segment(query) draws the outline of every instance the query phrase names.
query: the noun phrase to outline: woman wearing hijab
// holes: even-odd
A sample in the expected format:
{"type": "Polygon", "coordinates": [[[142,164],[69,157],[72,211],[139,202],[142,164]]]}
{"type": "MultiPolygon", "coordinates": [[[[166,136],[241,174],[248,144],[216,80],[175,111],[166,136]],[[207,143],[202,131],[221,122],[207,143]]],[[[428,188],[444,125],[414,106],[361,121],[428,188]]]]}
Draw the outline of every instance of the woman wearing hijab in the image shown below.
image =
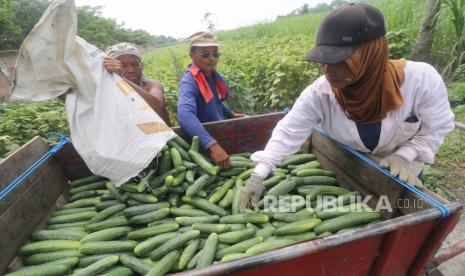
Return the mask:
{"type": "Polygon", "coordinates": [[[284,157],[297,151],[310,135],[314,127],[320,127],[334,139],[359,151],[370,154],[381,166],[389,169],[391,174],[416,186],[422,186],[418,177],[425,163],[434,163],[434,157],[445,137],[454,127],[454,115],[450,108],[445,85],[441,77],[433,67],[425,63],[402,60],[389,60],[383,14],[378,9],[364,4],[351,4],[342,7],[329,14],[320,25],[317,34],[316,47],[306,56],[306,60],[320,63],[325,74],[304,90],[296,101],[292,109],[277,125],[264,150],[254,153],[251,158],[257,164],[242,193],[240,206],[243,211],[250,201],[254,206],[258,202],[264,189],[262,182],[267,176],[284,157]]]}
{"type": "Polygon", "coordinates": [[[109,57],[104,60],[104,65],[108,72],[118,74],[128,82],[131,86],[164,121],[169,126],[171,125],[169,115],[166,109],[165,103],[164,90],[163,85],[157,80],[147,80],[143,72],[143,67],[140,54],[135,45],[127,42],[123,42],[118,44],[110,46],[106,49],[106,53],[109,57]]]}

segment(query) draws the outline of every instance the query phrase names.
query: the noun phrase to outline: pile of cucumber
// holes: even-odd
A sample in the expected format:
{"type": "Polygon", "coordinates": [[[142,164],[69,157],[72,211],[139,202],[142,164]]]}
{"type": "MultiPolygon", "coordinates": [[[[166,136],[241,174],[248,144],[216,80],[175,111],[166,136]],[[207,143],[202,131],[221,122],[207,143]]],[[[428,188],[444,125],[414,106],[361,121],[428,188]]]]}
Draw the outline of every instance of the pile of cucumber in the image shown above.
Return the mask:
{"type": "Polygon", "coordinates": [[[71,182],[69,203],[59,206],[48,221],[48,228],[33,232],[31,242],[23,246],[19,252],[26,266],[12,269],[6,275],[160,275],[208,266],[217,262],[227,262],[307,240],[323,237],[369,224],[380,219],[380,214],[364,206],[364,212],[352,212],[349,196],[359,194],[337,186],[337,181],[331,171],[322,169],[313,154],[299,153],[285,158],[279,168],[264,181],[267,196],[300,195],[308,197],[313,205],[318,195],[336,195],[346,206],[339,208],[330,208],[319,210],[300,205],[295,212],[281,213],[263,209],[263,200],[253,209],[248,209],[243,214],[239,210],[239,201],[241,192],[254,167],[249,153],[234,154],[230,157],[231,165],[229,169],[221,171],[199,152],[199,138],[194,136],[191,146],[177,136],[161,152],[151,168],[145,170],[141,177],[117,188],[110,181],[98,176],[91,176],[71,182]]]}

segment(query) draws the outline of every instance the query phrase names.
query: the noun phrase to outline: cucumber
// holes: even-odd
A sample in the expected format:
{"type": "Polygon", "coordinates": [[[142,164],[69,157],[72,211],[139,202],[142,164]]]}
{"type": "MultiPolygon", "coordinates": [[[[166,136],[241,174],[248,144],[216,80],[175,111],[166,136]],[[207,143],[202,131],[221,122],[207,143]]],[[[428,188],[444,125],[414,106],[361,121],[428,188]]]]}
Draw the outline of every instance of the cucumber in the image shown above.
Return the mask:
{"type": "Polygon", "coordinates": [[[350,227],[365,223],[369,223],[370,222],[381,218],[380,212],[354,212],[344,215],[340,216],[330,219],[324,221],[313,230],[318,235],[324,232],[328,231],[332,233],[336,232],[339,230],[350,227]]]}
{"type": "Polygon", "coordinates": [[[299,221],[312,218],[314,214],[314,210],[310,208],[305,208],[300,211],[296,213],[274,213],[273,216],[274,219],[280,221],[289,223],[292,222],[299,221]]]}
{"type": "Polygon", "coordinates": [[[50,225],[46,228],[49,230],[64,229],[85,229],[85,228],[88,223],[88,221],[81,221],[79,222],[72,223],[56,224],[50,225]]]}
{"type": "Polygon", "coordinates": [[[171,147],[175,147],[177,149],[181,156],[183,160],[190,161],[192,161],[192,159],[187,152],[189,150],[182,147],[177,143],[173,141],[169,141],[168,144],[171,147]]]}
{"type": "MultiPolygon", "coordinates": [[[[201,250],[199,250],[191,259],[188,264],[186,269],[188,270],[192,269],[196,267],[198,258],[199,258],[202,253],[203,249],[201,250]]],[[[199,247],[200,249],[200,246],[199,247]]]]}
{"type": "Polygon", "coordinates": [[[233,189],[229,189],[223,198],[219,203],[219,206],[223,208],[229,208],[227,207],[231,206],[233,199],[233,189]]]}
{"type": "Polygon", "coordinates": [[[252,238],[240,242],[222,249],[220,249],[216,252],[215,259],[218,260],[222,259],[225,256],[229,254],[239,253],[243,253],[248,249],[253,246],[262,242],[263,242],[264,238],[259,236],[252,238]]]}
{"type": "Polygon", "coordinates": [[[235,181],[234,179],[230,179],[226,181],[209,197],[208,201],[214,204],[218,203],[226,194],[230,188],[234,185],[235,181]]]}
{"type": "Polygon", "coordinates": [[[170,193],[168,197],[168,201],[171,206],[177,206],[180,201],[180,197],[179,194],[175,193],[170,193]]]}
{"type": "Polygon", "coordinates": [[[182,172],[175,176],[175,177],[173,181],[172,186],[177,186],[184,182],[185,181],[186,171],[184,171],[182,172]]]}
{"type": "Polygon", "coordinates": [[[332,232],[328,231],[326,231],[322,233],[318,235],[317,234],[317,238],[323,238],[329,236],[333,235],[332,234],[332,232]]]}
{"type": "Polygon", "coordinates": [[[122,203],[125,203],[125,197],[120,194],[115,186],[111,182],[107,182],[105,186],[109,190],[111,195],[117,200],[122,203]]]}
{"type": "Polygon", "coordinates": [[[185,208],[178,208],[172,207],[170,208],[170,212],[173,216],[180,217],[188,216],[190,217],[207,216],[211,215],[210,214],[202,210],[190,208],[191,209],[185,208]]]}
{"type": "Polygon", "coordinates": [[[264,241],[253,246],[246,250],[245,253],[251,254],[253,255],[268,251],[295,243],[295,241],[290,239],[270,239],[265,241],[264,241]]]}
{"type": "Polygon", "coordinates": [[[294,242],[298,242],[310,240],[314,239],[316,236],[317,235],[313,232],[306,232],[298,234],[293,234],[281,236],[278,238],[290,239],[296,241],[294,242]]]}
{"type": "Polygon", "coordinates": [[[253,255],[249,253],[232,253],[234,254],[229,254],[224,256],[221,260],[221,262],[227,262],[235,260],[246,257],[251,256],[253,255]]]}
{"type": "Polygon", "coordinates": [[[159,260],[169,252],[171,252],[179,248],[184,246],[188,241],[198,238],[200,234],[200,231],[196,230],[191,230],[184,233],[182,233],[168,240],[160,246],[150,254],[150,258],[155,261],[159,260]]]}
{"type": "Polygon", "coordinates": [[[225,216],[220,219],[220,223],[257,223],[259,224],[268,222],[269,219],[267,215],[263,214],[255,213],[240,213],[240,214],[225,216]]]}
{"type": "Polygon", "coordinates": [[[210,184],[215,180],[215,176],[211,176],[211,175],[206,174],[204,175],[203,175],[197,179],[196,179],[192,185],[190,185],[186,192],[186,196],[189,197],[191,197],[195,195],[206,186],[210,184]]]}
{"type": "Polygon", "coordinates": [[[80,199],[70,203],[60,206],[61,209],[80,208],[85,207],[89,207],[94,206],[100,203],[101,201],[100,197],[93,197],[95,198],[90,198],[80,199]]]}
{"type": "Polygon", "coordinates": [[[237,179],[239,179],[243,181],[249,178],[253,172],[254,168],[252,168],[247,170],[246,170],[242,172],[242,173],[237,176],[237,179]]]}
{"type": "Polygon", "coordinates": [[[254,228],[244,228],[246,229],[242,229],[225,233],[219,235],[218,238],[221,243],[234,244],[251,238],[254,237],[256,232],[254,228]]]}
{"type": "Polygon", "coordinates": [[[184,166],[189,170],[195,171],[195,169],[199,166],[195,163],[194,163],[187,161],[183,160],[183,166],[184,166]]]}
{"type": "Polygon", "coordinates": [[[219,173],[220,176],[227,177],[237,176],[239,175],[247,169],[243,168],[229,168],[231,169],[224,170],[219,173]]]}
{"type": "Polygon", "coordinates": [[[86,207],[82,208],[76,208],[64,209],[55,211],[52,215],[53,217],[58,216],[66,215],[83,212],[88,211],[96,211],[95,207],[86,207]]]}
{"type": "Polygon", "coordinates": [[[102,182],[97,182],[88,184],[81,186],[73,188],[72,187],[69,191],[69,194],[72,195],[76,194],[80,192],[92,190],[105,189],[106,187],[105,185],[107,181],[100,181],[102,182]]]}
{"type": "Polygon", "coordinates": [[[158,201],[157,197],[153,195],[149,194],[139,193],[133,193],[127,192],[125,195],[129,198],[136,200],[140,202],[149,204],[153,203],[157,203],[158,201]]]}
{"type": "Polygon", "coordinates": [[[189,184],[193,184],[195,180],[194,178],[195,172],[193,170],[189,170],[186,172],[185,179],[189,184]]]}
{"type": "Polygon", "coordinates": [[[145,191],[145,186],[143,185],[139,185],[139,183],[131,182],[130,183],[126,183],[119,187],[124,191],[127,192],[137,193],[141,193],[145,191]]]}
{"type": "Polygon", "coordinates": [[[230,160],[230,168],[252,168],[254,166],[253,162],[249,161],[242,161],[234,160],[230,160]]]}
{"type": "Polygon", "coordinates": [[[77,250],[62,250],[64,251],[59,251],[43,253],[39,253],[31,255],[26,258],[26,264],[31,265],[36,265],[43,264],[57,260],[73,257],[78,257],[84,256],[77,250]]]}
{"type": "Polygon", "coordinates": [[[133,271],[140,274],[145,275],[152,267],[152,266],[141,260],[135,257],[128,255],[124,254],[120,256],[120,260],[123,265],[129,268],[133,271]]]}
{"type": "Polygon", "coordinates": [[[91,255],[103,254],[123,252],[133,252],[134,248],[137,244],[137,242],[128,240],[126,241],[91,241],[81,244],[80,248],[80,252],[84,254],[91,255]]]}
{"type": "Polygon", "coordinates": [[[65,215],[57,216],[53,217],[48,220],[48,224],[53,224],[72,223],[82,221],[87,221],[97,215],[97,212],[93,211],[86,211],[84,212],[76,213],[65,215]]]}
{"type": "Polygon", "coordinates": [[[291,175],[295,175],[298,170],[300,170],[310,168],[318,168],[320,167],[320,163],[317,161],[312,161],[298,165],[290,165],[286,168],[292,169],[291,174],[291,175]]]}
{"type": "Polygon", "coordinates": [[[108,193],[100,196],[101,201],[116,200],[112,194],[108,193]]]}
{"type": "Polygon", "coordinates": [[[110,192],[107,190],[88,190],[90,191],[85,191],[79,192],[73,195],[69,198],[69,202],[71,202],[75,201],[79,199],[88,198],[99,196],[102,196],[107,194],[110,192]]]}
{"type": "Polygon", "coordinates": [[[239,179],[236,179],[233,191],[233,195],[231,207],[231,212],[233,215],[238,214],[239,214],[240,196],[243,188],[243,180],[238,178],[239,179]]]}
{"type": "Polygon", "coordinates": [[[216,205],[211,203],[207,200],[202,198],[196,197],[191,197],[193,198],[187,197],[183,197],[182,200],[185,203],[192,205],[209,213],[214,215],[223,216],[227,215],[227,212],[222,208],[216,205]]]}
{"type": "Polygon", "coordinates": [[[184,226],[188,226],[192,225],[196,223],[209,223],[218,222],[219,218],[219,216],[215,215],[209,215],[211,216],[192,217],[176,217],[175,220],[178,224],[184,226]]]}
{"type": "Polygon", "coordinates": [[[159,174],[162,175],[169,171],[170,169],[171,162],[170,151],[168,150],[164,150],[160,159],[159,166],[158,165],[159,174]]]}
{"type": "Polygon", "coordinates": [[[33,232],[31,236],[34,241],[53,240],[71,240],[78,241],[86,234],[84,230],[78,230],[62,229],[58,229],[56,230],[38,230],[34,232],[33,232]]]}
{"type": "Polygon", "coordinates": [[[130,217],[129,222],[130,224],[135,225],[146,224],[157,220],[162,219],[168,216],[170,212],[169,208],[163,208],[158,210],[147,213],[140,215],[130,217]]]}
{"type": "Polygon", "coordinates": [[[288,156],[282,160],[281,164],[279,166],[280,168],[284,168],[290,165],[296,165],[301,164],[306,162],[315,160],[316,159],[315,155],[302,153],[303,154],[295,154],[288,156]]]}
{"type": "Polygon", "coordinates": [[[25,267],[17,271],[5,274],[5,276],[39,276],[48,275],[46,276],[63,275],[69,271],[69,266],[66,264],[43,264],[41,265],[31,266],[25,267]]]}
{"type": "Polygon", "coordinates": [[[19,253],[26,256],[38,253],[44,253],[57,251],[70,250],[78,250],[80,245],[79,241],[63,240],[44,240],[46,241],[41,241],[30,243],[25,245],[20,248],[19,253]]]}
{"type": "Polygon", "coordinates": [[[317,175],[317,176],[296,177],[291,178],[297,182],[297,186],[310,185],[319,185],[336,186],[338,182],[337,181],[334,177],[317,175]]]}
{"type": "Polygon", "coordinates": [[[130,232],[127,235],[128,239],[134,240],[138,240],[148,238],[162,233],[175,231],[179,228],[179,224],[178,224],[174,222],[163,223],[165,224],[156,225],[151,227],[143,228],[130,232]]]}
{"type": "Polygon", "coordinates": [[[171,222],[171,223],[176,222],[174,218],[166,218],[152,222],[147,225],[149,227],[162,224],[166,223],[171,222]]]}
{"type": "Polygon", "coordinates": [[[188,153],[191,158],[198,166],[211,175],[216,175],[218,171],[217,170],[212,164],[202,157],[199,153],[195,151],[189,150],[188,153]]]}
{"type": "Polygon", "coordinates": [[[311,219],[307,219],[300,221],[293,222],[283,226],[278,227],[274,232],[275,235],[282,235],[297,234],[310,231],[316,227],[317,226],[321,224],[321,220],[319,219],[313,218],[311,219]]]}
{"type": "MultiPolygon", "coordinates": [[[[175,136],[172,140],[172,142],[174,142],[180,146],[180,147],[186,151],[188,151],[189,150],[191,146],[182,138],[179,136],[175,136]]],[[[194,139],[195,135],[192,139],[193,141],[194,139]]],[[[198,137],[197,138],[198,140],[198,137]]]]}
{"type": "Polygon", "coordinates": [[[123,226],[121,227],[117,227],[105,229],[91,233],[88,234],[82,237],[80,241],[82,245],[82,243],[93,241],[106,241],[113,240],[126,235],[132,230],[132,228],[127,226],[123,226]]]}
{"type": "Polygon", "coordinates": [[[122,226],[127,226],[129,225],[129,221],[124,217],[119,217],[112,219],[108,219],[100,222],[89,224],[86,225],[86,229],[91,232],[93,232],[105,229],[122,226]]]}
{"type": "Polygon", "coordinates": [[[192,142],[190,148],[190,150],[196,151],[198,152],[199,150],[200,140],[198,136],[193,136],[192,138],[192,142]]]}
{"type": "Polygon", "coordinates": [[[168,233],[163,233],[152,237],[139,243],[134,249],[134,252],[137,256],[144,257],[150,252],[154,249],[162,244],[168,240],[174,237],[180,233],[174,232],[166,232],[168,233]]]}
{"type": "Polygon", "coordinates": [[[266,192],[266,195],[270,196],[274,196],[278,197],[282,195],[286,195],[287,194],[296,187],[297,183],[296,181],[292,180],[285,179],[272,188],[266,192]]]}
{"type": "Polygon", "coordinates": [[[100,276],[130,276],[134,275],[134,272],[130,269],[127,267],[120,265],[116,265],[118,266],[113,266],[113,267],[105,271],[104,270],[104,274],[100,274],[100,276]]]}
{"type": "Polygon", "coordinates": [[[315,215],[317,218],[324,219],[328,219],[347,214],[351,212],[369,211],[373,211],[372,209],[365,204],[358,202],[360,203],[356,203],[344,206],[337,207],[333,208],[323,209],[322,211],[318,211],[315,215]]]}
{"type": "Polygon", "coordinates": [[[109,254],[91,255],[85,255],[82,257],[81,257],[79,262],[78,267],[83,268],[88,266],[100,260],[110,256],[120,256],[123,254],[132,254],[130,253],[112,253],[114,254],[109,254]]]}
{"type": "Polygon", "coordinates": [[[307,200],[312,201],[316,199],[319,195],[331,195],[340,196],[350,192],[349,191],[343,188],[334,186],[316,185],[310,185],[308,186],[304,186],[300,187],[297,189],[299,194],[306,197],[307,200]]]}
{"type": "Polygon", "coordinates": [[[328,170],[316,168],[309,168],[307,169],[298,170],[296,173],[297,178],[298,177],[315,176],[325,176],[334,177],[334,172],[328,170]]]}
{"type": "Polygon", "coordinates": [[[261,237],[264,239],[268,238],[268,237],[272,236],[276,228],[272,225],[271,224],[261,229],[256,232],[256,236],[261,237]]]}
{"type": "Polygon", "coordinates": [[[172,164],[174,168],[179,167],[183,165],[182,158],[178,150],[174,147],[170,148],[170,156],[172,164]]]}
{"type": "Polygon", "coordinates": [[[232,161],[246,161],[250,162],[250,159],[242,156],[230,155],[230,158],[228,158],[232,161]]]}
{"type": "Polygon", "coordinates": [[[208,266],[212,264],[215,257],[219,239],[218,234],[214,233],[211,233],[207,239],[201,255],[199,257],[197,261],[196,268],[200,268],[208,266]]]}
{"type": "Polygon", "coordinates": [[[246,228],[247,227],[243,224],[239,224],[233,223],[235,224],[229,224],[231,228],[231,231],[234,231],[246,228]]]}
{"type": "Polygon", "coordinates": [[[163,276],[175,267],[180,257],[180,252],[176,250],[174,250],[167,254],[150,269],[147,274],[144,275],[148,276],[163,276]]]}
{"type": "Polygon", "coordinates": [[[112,206],[118,205],[121,204],[118,200],[110,200],[106,201],[103,201],[95,205],[95,209],[98,211],[101,211],[112,206]]]}
{"type": "Polygon", "coordinates": [[[227,232],[231,230],[231,226],[227,224],[219,224],[201,223],[196,223],[192,225],[192,229],[197,230],[198,230],[202,233],[222,233],[227,232]]]}
{"type": "Polygon", "coordinates": [[[117,263],[119,262],[119,256],[110,256],[96,262],[81,270],[79,272],[73,273],[73,276],[90,276],[97,275],[113,266],[117,263]]]}
{"type": "Polygon", "coordinates": [[[101,211],[90,219],[89,223],[96,223],[102,221],[106,219],[112,215],[126,208],[126,205],[124,204],[118,204],[113,206],[112,206],[105,209],[101,211]]]}
{"type": "Polygon", "coordinates": [[[91,175],[91,176],[86,177],[75,180],[70,183],[71,185],[71,186],[75,187],[82,186],[88,184],[97,182],[101,180],[106,179],[104,177],[95,175],[91,175]]]}
{"type": "Polygon", "coordinates": [[[177,269],[181,271],[186,268],[189,262],[193,257],[197,251],[197,250],[199,246],[199,240],[197,239],[191,242],[186,246],[181,255],[179,261],[177,265],[177,269]]]}
{"type": "Polygon", "coordinates": [[[154,188],[158,188],[163,185],[165,178],[170,175],[176,175],[182,172],[185,172],[187,167],[181,166],[172,169],[159,176],[156,177],[150,181],[149,185],[152,189],[154,188]]]}
{"type": "Polygon", "coordinates": [[[276,175],[269,178],[262,182],[262,185],[266,187],[266,188],[270,188],[276,185],[284,179],[286,177],[283,175],[276,175]]]}
{"type": "Polygon", "coordinates": [[[123,210],[123,214],[128,217],[145,214],[150,212],[169,207],[169,203],[165,202],[158,202],[160,203],[150,204],[144,204],[136,206],[129,207],[123,210]]]}

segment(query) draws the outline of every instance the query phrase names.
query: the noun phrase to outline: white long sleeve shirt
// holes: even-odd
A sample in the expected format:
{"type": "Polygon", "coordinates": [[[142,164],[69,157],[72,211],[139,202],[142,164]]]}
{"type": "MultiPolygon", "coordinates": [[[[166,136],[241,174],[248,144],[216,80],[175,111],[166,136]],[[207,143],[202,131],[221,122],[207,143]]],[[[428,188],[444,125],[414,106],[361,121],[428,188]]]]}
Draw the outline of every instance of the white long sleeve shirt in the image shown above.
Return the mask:
{"type": "Polygon", "coordinates": [[[257,165],[253,173],[265,177],[281,162],[282,158],[297,151],[312,132],[313,128],[318,126],[328,133],[332,138],[359,151],[382,157],[386,156],[394,152],[410,161],[433,163],[435,155],[447,134],[454,129],[454,115],[451,110],[448,100],[447,89],[440,75],[431,65],[419,62],[407,61],[404,70],[404,81],[400,89],[405,103],[396,110],[388,113],[386,118],[382,120],[380,136],[378,144],[371,152],[363,143],[359,135],[355,122],[349,119],[337,101],[328,81],[322,76],[304,90],[296,101],[291,111],[282,119],[277,124],[264,150],[256,152],[251,157],[257,165]],[[418,118],[418,122],[410,123],[405,120],[413,115],[418,118]]]}

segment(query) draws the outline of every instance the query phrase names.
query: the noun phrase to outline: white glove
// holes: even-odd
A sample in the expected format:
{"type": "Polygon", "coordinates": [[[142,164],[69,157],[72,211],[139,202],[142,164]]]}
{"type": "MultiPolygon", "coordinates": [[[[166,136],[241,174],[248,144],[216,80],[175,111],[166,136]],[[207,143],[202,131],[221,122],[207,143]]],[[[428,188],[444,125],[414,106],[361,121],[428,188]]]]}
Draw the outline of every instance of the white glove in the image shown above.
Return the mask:
{"type": "Polygon", "coordinates": [[[250,178],[246,181],[245,186],[241,193],[240,198],[240,203],[239,208],[241,212],[244,212],[250,202],[253,206],[255,206],[259,200],[265,188],[262,184],[264,178],[254,174],[252,174],[250,178]]]}
{"type": "Polygon", "coordinates": [[[389,168],[391,175],[395,176],[399,176],[399,179],[406,182],[418,187],[423,187],[422,182],[418,177],[424,167],[424,163],[416,161],[411,162],[407,160],[403,157],[399,155],[395,154],[391,154],[380,161],[379,165],[384,168],[389,168]]]}

